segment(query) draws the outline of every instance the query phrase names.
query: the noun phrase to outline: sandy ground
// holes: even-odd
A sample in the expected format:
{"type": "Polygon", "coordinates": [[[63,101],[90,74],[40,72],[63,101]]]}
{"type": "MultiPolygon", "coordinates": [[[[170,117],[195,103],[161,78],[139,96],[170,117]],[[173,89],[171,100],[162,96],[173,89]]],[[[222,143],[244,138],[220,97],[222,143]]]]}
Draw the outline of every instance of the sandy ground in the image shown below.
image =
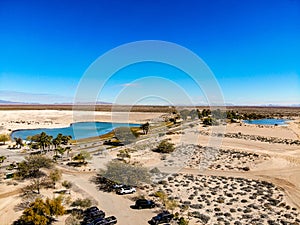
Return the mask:
{"type": "MultiPolygon", "coordinates": [[[[222,182],[229,185],[223,187],[218,194],[232,194],[240,200],[246,198],[249,203],[259,205],[258,201],[249,199],[254,187],[253,183],[260,185],[261,181],[271,182],[276,187],[271,187],[266,191],[271,191],[272,195],[262,195],[262,198],[278,198],[285,207],[275,208],[269,212],[269,219],[285,218],[284,214],[291,214],[294,219],[299,218],[300,202],[300,146],[281,143],[273,143],[233,138],[218,138],[199,134],[199,131],[211,131],[207,128],[197,125],[190,128],[184,125],[184,129],[177,128],[174,134],[160,137],[156,136],[139,145],[132,154],[131,161],[138,161],[150,168],[157,167],[162,170],[166,169],[173,173],[179,173],[177,179],[180,184],[187,183],[190,178],[184,175],[193,175],[197,180],[205,179],[213,184],[209,185],[196,195],[192,202],[194,206],[201,194],[211,191],[214,182],[222,182]],[[160,154],[152,152],[151,148],[161,140],[167,138],[177,145],[177,150],[162,161],[160,154]],[[238,186],[243,184],[252,188],[248,195],[240,194],[245,189],[240,189],[230,192],[230,185],[238,186]],[[218,148],[217,152],[210,150],[206,154],[204,148],[200,154],[193,145],[207,146],[209,144],[218,148]],[[222,180],[215,178],[222,176],[222,180]],[[245,166],[250,169],[245,171],[245,166]]],[[[119,196],[114,194],[101,192],[89,181],[94,172],[86,173],[82,171],[64,171],[64,178],[75,183],[77,187],[75,191],[78,196],[89,196],[97,202],[98,207],[104,210],[109,215],[115,215],[119,220],[118,224],[125,225],[131,224],[136,225],[144,225],[155,214],[157,209],[137,211],[129,207],[133,202],[126,196],[119,196]]],[[[67,126],[74,121],[71,111],[0,111],[0,132],[5,133],[10,130],[43,127],[56,127],[67,126]]],[[[226,132],[297,140],[300,134],[299,117],[292,121],[287,126],[265,126],[230,124],[226,126],[226,132]]],[[[21,185],[8,185],[3,181],[0,185],[0,218],[1,224],[9,224],[20,216],[20,212],[15,212],[14,207],[20,200],[17,193],[21,185]]],[[[242,208],[239,212],[232,212],[232,220],[227,219],[232,224],[239,217],[243,216],[243,210],[249,210],[244,203],[234,203],[232,207],[223,205],[213,198],[209,201],[213,204],[207,206],[212,212],[198,209],[198,211],[213,218],[207,224],[217,223],[214,208],[220,208],[221,212],[226,212],[232,208],[242,208]]],[[[162,114],[145,113],[123,114],[113,116],[121,122],[129,118],[129,122],[141,122],[158,117],[162,114]]],[[[89,167],[93,171],[103,167],[108,160],[116,157],[117,151],[109,151],[104,155],[94,154],[89,167]]],[[[163,189],[173,186],[175,197],[181,196],[182,202],[187,201],[192,189],[189,185],[181,187],[171,182],[163,189]]],[[[108,112],[97,112],[95,117],[97,121],[116,121],[108,112]]],[[[21,158],[21,152],[17,157],[15,152],[8,151],[4,146],[0,146],[0,154],[10,154],[11,160],[21,158]]],[[[253,217],[262,214],[261,210],[251,208],[253,217]]],[[[143,194],[148,195],[159,187],[152,189],[149,186],[143,194]]],[[[201,220],[192,219],[190,224],[202,224],[201,220]]],[[[55,224],[64,224],[65,217],[61,217],[55,224]]],[[[77,118],[92,118],[81,114],[77,118]]],[[[226,197],[224,202],[231,201],[230,197],[226,197]]],[[[249,224],[246,218],[241,224],[249,224]]],[[[290,217],[287,222],[293,221],[290,217]]],[[[265,219],[262,224],[267,224],[265,219]]],[[[197,187],[196,183],[192,188],[197,187]]],[[[88,148],[92,149],[92,145],[88,148]]]]}

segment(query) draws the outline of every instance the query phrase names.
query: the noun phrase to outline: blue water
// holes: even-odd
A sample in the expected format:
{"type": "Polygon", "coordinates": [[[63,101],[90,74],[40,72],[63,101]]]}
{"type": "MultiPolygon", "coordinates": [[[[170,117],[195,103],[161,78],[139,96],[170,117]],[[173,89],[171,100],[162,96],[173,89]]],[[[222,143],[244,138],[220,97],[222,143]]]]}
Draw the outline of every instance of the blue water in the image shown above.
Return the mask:
{"type": "Polygon", "coordinates": [[[80,122],[78,123],[74,123],[69,126],[70,127],[58,128],[49,128],[35,129],[31,129],[17,130],[12,132],[11,137],[13,138],[17,137],[18,138],[26,139],[26,137],[35,135],[44,132],[51,136],[55,137],[60,133],[64,135],[71,135],[72,139],[76,140],[86,138],[93,137],[101,135],[108,133],[114,129],[114,128],[121,127],[138,127],[141,125],[139,124],[117,123],[101,122],[80,122]]]}
{"type": "Polygon", "coordinates": [[[257,120],[244,120],[244,122],[248,124],[263,125],[276,125],[274,124],[281,125],[286,125],[287,120],[283,119],[259,119],[257,120]]]}

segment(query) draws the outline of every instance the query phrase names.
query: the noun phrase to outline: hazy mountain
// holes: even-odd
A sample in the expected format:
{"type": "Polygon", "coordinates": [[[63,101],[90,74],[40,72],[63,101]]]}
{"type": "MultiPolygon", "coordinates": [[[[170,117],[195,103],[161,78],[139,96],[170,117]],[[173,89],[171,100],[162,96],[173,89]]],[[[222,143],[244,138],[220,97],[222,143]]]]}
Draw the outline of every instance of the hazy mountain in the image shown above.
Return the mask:
{"type": "Polygon", "coordinates": [[[3,100],[0,100],[0,104],[21,104],[19,102],[15,102],[3,100]]]}
{"type": "Polygon", "coordinates": [[[8,102],[5,104],[9,104],[10,102],[14,103],[25,104],[43,104],[68,103],[72,103],[73,99],[74,98],[62,96],[52,94],[34,93],[19,92],[15,91],[0,90],[0,100],[8,102]]]}

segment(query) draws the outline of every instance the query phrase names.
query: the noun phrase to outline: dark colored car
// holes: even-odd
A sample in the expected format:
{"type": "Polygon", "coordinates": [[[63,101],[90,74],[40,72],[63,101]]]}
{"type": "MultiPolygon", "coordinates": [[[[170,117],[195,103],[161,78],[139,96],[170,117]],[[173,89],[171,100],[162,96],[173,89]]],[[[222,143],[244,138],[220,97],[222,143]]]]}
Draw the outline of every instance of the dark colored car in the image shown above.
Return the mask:
{"type": "Polygon", "coordinates": [[[104,218],[105,217],[105,213],[101,210],[97,210],[99,211],[94,211],[89,213],[85,215],[86,217],[94,219],[99,218],[104,218]]]}
{"type": "Polygon", "coordinates": [[[117,223],[117,218],[115,216],[111,216],[106,218],[105,218],[100,221],[95,223],[94,221],[94,224],[97,225],[113,225],[117,223]]]}
{"type": "Polygon", "coordinates": [[[157,225],[155,224],[168,223],[173,219],[173,217],[175,216],[167,211],[163,211],[165,212],[160,213],[152,218],[150,221],[150,224],[157,225]]]}
{"type": "Polygon", "coordinates": [[[84,225],[95,224],[95,222],[98,222],[104,219],[105,217],[105,211],[104,213],[101,209],[100,211],[96,206],[94,206],[87,209],[83,212],[83,216],[84,218],[82,223],[80,223],[84,225]]]}
{"type": "Polygon", "coordinates": [[[84,211],[84,213],[88,213],[96,211],[99,211],[99,208],[97,206],[93,206],[88,208],[84,211]]]}
{"type": "Polygon", "coordinates": [[[152,200],[142,199],[138,199],[135,203],[135,208],[139,209],[146,208],[154,208],[156,206],[154,202],[152,200]]]}
{"type": "Polygon", "coordinates": [[[104,141],[103,145],[104,143],[104,145],[119,146],[123,146],[125,145],[121,142],[108,140],[109,141],[104,141]]]}

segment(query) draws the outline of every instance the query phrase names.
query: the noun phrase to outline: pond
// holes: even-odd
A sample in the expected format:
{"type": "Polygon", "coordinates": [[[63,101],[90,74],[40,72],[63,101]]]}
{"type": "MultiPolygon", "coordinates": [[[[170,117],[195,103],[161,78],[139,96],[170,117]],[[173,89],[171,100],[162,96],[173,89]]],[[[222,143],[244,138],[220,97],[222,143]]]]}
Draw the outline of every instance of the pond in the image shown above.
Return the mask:
{"type": "Polygon", "coordinates": [[[68,135],[72,136],[72,139],[76,140],[86,138],[99,136],[110,132],[114,129],[118,127],[138,127],[141,125],[139,124],[117,123],[103,122],[102,122],[81,122],[77,123],[72,123],[69,127],[57,128],[52,128],[30,129],[24,129],[13,131],[11,135],[12,138],[21,138],[25,141],[28,136],[32,136],[44,132],[51,136],[55,137],[60,133],[64,135],[68,135]]]}
{"type": "Polygon", "coordinates": [[[285,123],[289,120],[283,119],[259,119],[257,120],[246,120],[242,121],[248,124],[261,125],[287,125],[287,123],[285,123]]]}

